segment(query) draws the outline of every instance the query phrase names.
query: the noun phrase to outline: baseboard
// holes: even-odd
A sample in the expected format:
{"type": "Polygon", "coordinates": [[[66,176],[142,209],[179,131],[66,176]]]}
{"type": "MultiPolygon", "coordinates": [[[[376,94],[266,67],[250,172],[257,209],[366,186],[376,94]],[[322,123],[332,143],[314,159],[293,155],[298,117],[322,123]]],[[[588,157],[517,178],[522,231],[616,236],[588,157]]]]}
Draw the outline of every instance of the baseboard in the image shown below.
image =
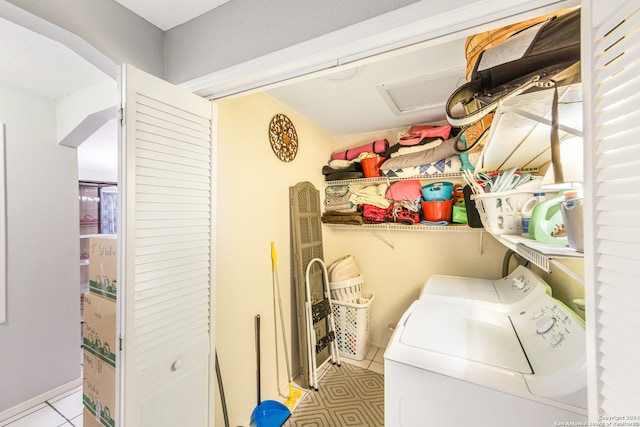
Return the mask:
{"type": "Polygon", "coordinates": [[[74,389],[82,385],[82,378],[79,378],[68,383],[62,385],[8,409],[0,412],[0,423],[31,408],[45,402],[66,392],[74,389]]]}

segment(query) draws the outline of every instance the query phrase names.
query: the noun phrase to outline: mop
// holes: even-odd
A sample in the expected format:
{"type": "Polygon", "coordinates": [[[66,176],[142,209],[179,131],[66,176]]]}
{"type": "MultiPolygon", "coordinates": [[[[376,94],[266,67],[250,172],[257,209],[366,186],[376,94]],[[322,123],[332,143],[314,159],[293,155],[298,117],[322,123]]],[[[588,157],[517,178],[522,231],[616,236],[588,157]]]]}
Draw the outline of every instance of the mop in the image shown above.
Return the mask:
{"type": "Polygon", "coordinates": [[[284,404],[286,406],[292,411],[297,402],[303,395],[302,390],[293,389],[291,369],[289,361],[289,355],[286,336],[283,311],[281,298],[279,281],[277,271],[277,265],[276,252],[274,242],[271,242],[272,273],[273,279],[277,292],[280,320],[282,331],[282,336],[285,353],[285,357],[289,387],[289,395],[284,404]]]}

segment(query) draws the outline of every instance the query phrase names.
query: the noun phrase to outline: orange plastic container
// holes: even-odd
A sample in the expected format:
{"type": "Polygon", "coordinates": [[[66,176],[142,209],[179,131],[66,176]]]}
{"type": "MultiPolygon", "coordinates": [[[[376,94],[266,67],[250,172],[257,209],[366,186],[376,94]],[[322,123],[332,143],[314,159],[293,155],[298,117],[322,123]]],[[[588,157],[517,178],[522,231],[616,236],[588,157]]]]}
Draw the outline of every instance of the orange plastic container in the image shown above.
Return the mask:
{"type": "Polygon", "coordinates": [[[421,202],[422,209],[423,215],[423,219],[427,221],[434,222],[444,221],[451,222],[452,216],[452,208],[454,203],[454,199],[449,200],[435,201],[425,201],[421,202]]]}
{"type": "Polygon", "coordinates": [[[380,166],[386,161],[386,157],[376,157],[366,158],[361,160],[361,164],[363,169],[364,176],[367,178],[378,177],[382,176],[382,171],[381,173],[380,166]]]}

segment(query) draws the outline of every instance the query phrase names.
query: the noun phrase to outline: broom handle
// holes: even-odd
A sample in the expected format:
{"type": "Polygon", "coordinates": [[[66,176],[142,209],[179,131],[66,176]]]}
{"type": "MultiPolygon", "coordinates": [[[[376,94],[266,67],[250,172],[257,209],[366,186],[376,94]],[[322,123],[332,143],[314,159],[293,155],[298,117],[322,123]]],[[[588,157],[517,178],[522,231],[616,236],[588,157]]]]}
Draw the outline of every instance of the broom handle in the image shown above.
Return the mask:
{"type": "Polygon", "coordinates": [[[256,319],[255,328],[256,326],[256,336],[257,358],[257,403],[259,407],[261,400],[261,396],[260,394],[261,390],[261,386],[260,377],[261,379],[260,367],[261,363],[260,362],[260,315],[258,314],[255,319],[256,319]]]}
{"type": "Polygon", "coordinates": [[[292,377],[289,359],[289,354],[285,332],[284,317],[281,298],[279,280],[277,272],[277,258],[276,253],[275,246],[274,242],[271,242],[271,255],[273,267],[273,273],[275,280],[277,292],[279,311],[281,325],[282,331],[283,342],[285,351],[285,358],[287,370],[288,380],[290,384],[292,381],[292,377]]]}

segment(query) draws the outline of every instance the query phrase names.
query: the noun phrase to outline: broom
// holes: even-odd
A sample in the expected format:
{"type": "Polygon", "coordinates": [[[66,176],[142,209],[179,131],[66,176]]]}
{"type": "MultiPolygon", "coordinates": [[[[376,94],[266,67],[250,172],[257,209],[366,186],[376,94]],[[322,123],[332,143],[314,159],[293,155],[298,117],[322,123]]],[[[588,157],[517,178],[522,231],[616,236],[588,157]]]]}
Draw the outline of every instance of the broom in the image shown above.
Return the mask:
{"type": "Polygon", "coordinates": [[[285,330],[284,318],[281,298],[279,281],[277,271],[277,265],[276,252],[274,242],[271,242],[272,273],[275,286],[277,290],[277,296],[279,309],[280,321],[282,329],[282,335],[285,353],[285,358],[288,378],[289,390],[289,395],[284,404],[286,406],[292,411],[297,402],[303,395],[302,390],[293,389],[291,369],[289,361],[289,356],[285,330]]]}

